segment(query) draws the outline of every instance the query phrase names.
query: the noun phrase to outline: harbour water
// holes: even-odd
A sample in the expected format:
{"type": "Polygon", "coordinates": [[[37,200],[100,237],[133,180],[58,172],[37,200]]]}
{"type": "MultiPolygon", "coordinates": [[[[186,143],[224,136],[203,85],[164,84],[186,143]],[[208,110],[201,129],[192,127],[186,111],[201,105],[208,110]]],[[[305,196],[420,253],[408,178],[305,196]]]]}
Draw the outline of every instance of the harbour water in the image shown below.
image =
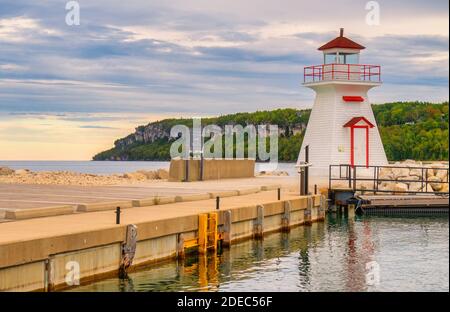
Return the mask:
{"type": "Polygon", "coordinates": [[[249,240],[232,245],[230,249],[225,249],[207,257],[192,255],[181,261],[172,261],[148,267],[129,274],[127,279],[111,278],[75,288],[70,291],[144,291],[280,291],[449,291],[449,227],[448,216],[424,217],[364,217],[350,220],[330,214],[324,223],[315,223],[311,226],[302,226],[292,229],[290,233],[275,233],[267,235],[263,241],[249,240]]]}
{"type": "MultiPolygon", "coordinates": [[[[75,172],[101,175],[114,174],[122,174],[139,170],[155,170],[160,168],[165,169],[169,169],[170,162],[166,161],[4,161],[0,160],[0,167],[5,166],[15,170],[20,169],[28,169],[32,171],[71,171],[75,172]]],[[[279,163],[276,170],[285,171],[290,175],[296,175],[295,163],[279,163]]],[[[255,167],[255,173],[264,170],[274,170],[264,163],[257,163],[255,167]]]]}

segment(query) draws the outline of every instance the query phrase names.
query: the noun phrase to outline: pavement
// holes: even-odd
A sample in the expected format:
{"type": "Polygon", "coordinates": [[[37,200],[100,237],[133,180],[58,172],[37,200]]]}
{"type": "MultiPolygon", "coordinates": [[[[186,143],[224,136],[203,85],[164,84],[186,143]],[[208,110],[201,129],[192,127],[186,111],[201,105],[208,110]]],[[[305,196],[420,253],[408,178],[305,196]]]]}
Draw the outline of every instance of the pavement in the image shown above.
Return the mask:
{"type": "Polygon", "coordinates": [[[17,184],[0,184],[0,222],[5,222],[4,215],[6,210],[18,210],[48,207],[55,207],[65,205],[73,205],[74,207],[80,204],[107,202],[123,200],[131,200],[147,198],[157,196],[169,196],[199,194],[205,194],[209,192],[235,190],[256,187],[260,187],[264,185],[279,185],[283,188],[293,190],[298,188],[298,177],[271,177],[266,176],[244,179],[230,179],[183,183],[184,182],[169,182],[161,180],[131,184],[108,186],[83,186],[49,185],[17,184]]]}

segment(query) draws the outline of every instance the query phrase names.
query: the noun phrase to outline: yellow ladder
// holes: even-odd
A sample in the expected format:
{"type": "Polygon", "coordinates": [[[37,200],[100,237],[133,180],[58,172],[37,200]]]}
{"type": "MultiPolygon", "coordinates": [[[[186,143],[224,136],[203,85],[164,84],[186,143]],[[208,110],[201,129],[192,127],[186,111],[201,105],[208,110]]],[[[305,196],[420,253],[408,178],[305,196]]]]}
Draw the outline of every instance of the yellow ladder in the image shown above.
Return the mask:
{"type": "Polygon", "coordinates": [[[199,214],[198,235],[198,249],[199,253],[206,253],[208,249],[216,250],[217,248],[218,233],[217,229],[218,225],[218,220],[217,213],[214,212],[212,213],[199,214]]]}
{"type": "Polygon", "coordinates": [[[199,237],[184,241],[183,245],[184,249],[190,249],[194,247],[198,247],[198,252],[204,254],[209,249],[217,250],[217,243],[219,238],[218,231],[218,216],[216,212],[212,212],[198,215],[198,236],[199,237]]]}

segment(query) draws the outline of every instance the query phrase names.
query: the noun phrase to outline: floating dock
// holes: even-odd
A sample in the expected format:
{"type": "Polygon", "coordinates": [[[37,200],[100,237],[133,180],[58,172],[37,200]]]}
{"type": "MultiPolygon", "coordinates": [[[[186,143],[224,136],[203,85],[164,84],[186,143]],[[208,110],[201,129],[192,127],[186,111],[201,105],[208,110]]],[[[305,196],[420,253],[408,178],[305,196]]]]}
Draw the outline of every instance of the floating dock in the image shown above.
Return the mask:
{"type": "Polygon", "coordinates": [[[357,207],[367,214],[384,213],[394,214],[399,213],[449,213],[449,196],[433,195],[357,195],[356,197],[360,204],[357,207]]]}
{"type": "Polygon", "coordinates": [[[339,188],[337,189],[331,189],[329,193],[329,210],[333,212],[342,210],[341,208],[352,209],[361,214],[412,214],[449,213],[449,195],[418,194],[414,195],[406,194],[398,194],[394,195],[380,194],[374,194],[368,195],[355,193],[351,188],[339,188]]]}

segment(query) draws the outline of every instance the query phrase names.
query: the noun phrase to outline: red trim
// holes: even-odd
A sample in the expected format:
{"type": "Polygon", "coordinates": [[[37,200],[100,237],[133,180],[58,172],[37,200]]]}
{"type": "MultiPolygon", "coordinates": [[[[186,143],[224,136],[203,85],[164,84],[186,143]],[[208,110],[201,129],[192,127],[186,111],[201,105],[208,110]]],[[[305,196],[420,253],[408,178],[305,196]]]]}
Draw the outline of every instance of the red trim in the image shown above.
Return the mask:
{"type": "Polygon", "coordinates": [[[355,145],[354,140],[355,136],[354,131],[355,128],[365,129],[366,131],[366,167],[369,167],[369,151],[370,153],[369,144],[369,126],[352,126],[354,127],[350,127],[351,140],[351,144],[350,163],[353,168],[355,164],[355,145]]]}
{"type": "Polygon", "coordinates": [[[369,127],[366,127],[366,166],[368,169],[369,165],[369,127]]]}
{"type": "Polygon", "coordinates": [[[360,96],[343,96],[343,100],[346,102],[364,102],[364,98],[360,96]]]}
{"type": "Polygon", "coordinates": [[[346,127],[350,128],[350,138],[351,142],[350,143],[351,147],[350,156],[350,163],[352,167],[355,165],[355,135],[354,130],[357,129],[365,129],[365,140],[366,146],[365,150],[366,154],[366,168],[367,166],[368,168],[370,159],[369,156],[370,151],[369,142],[370,137],[369,136],[369,129],[374,127],[375,126],[366,119],[367,118],[361,117],[354,117],[348,122],[343,126],[346,127]],[[360,121],[363,121],[367,124],[363,125],[357,125],[360,121]]]}
{"type": "MultiPolygon", "coordinates": [[[[364,117],[360,116],[361,117],[354,117],[345,124],[344,125],[343,127],[358,127],[357,124],[358,123],[361,121],[363,121],[368,127],[373,128],[374,126],[369,120],[364,117]]],[[[362,127],[364,126],[359,126],[362,127]]]]}
{"type": "Polygon", "coordinates": [[[338,37],[332,40],[317,49],[321,51],[334,48],[341,48],[356,49],[360,50],[365,49],[365,47],[347,38],[342,36],[343,37],[338,37]]]}
{"type": "Polygon", "coordinates": [[[351,127],[351,150],[350,161],[352,168],[354,165],[354,127],[351,127]]]}

